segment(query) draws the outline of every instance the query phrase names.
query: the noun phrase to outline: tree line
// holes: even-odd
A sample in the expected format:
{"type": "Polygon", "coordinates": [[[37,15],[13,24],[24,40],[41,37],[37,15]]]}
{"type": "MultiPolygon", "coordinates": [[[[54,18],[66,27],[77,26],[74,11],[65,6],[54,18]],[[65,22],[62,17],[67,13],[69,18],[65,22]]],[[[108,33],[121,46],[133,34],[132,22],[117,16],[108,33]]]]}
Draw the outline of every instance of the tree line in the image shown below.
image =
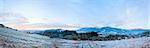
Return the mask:
{"type": "Polygon", "coordinates": [[[114,40],[128,39],[132,38],[145,37],[150,37],[150,32],[145,32],[141,34],[133,35],[129,35],[115,34],[110,34],[106,36],[100,36],[104,34],[99,34],[96,32],[92,32],[82,33],[78,33],[75,31],[66,30],[61,32],[59,31],[51,31],[47,30],[42,33],[36,33],[38,34],[50,37],[51,38],[59,38],[73,40],[87,40],[100,41],[114,40]]]}

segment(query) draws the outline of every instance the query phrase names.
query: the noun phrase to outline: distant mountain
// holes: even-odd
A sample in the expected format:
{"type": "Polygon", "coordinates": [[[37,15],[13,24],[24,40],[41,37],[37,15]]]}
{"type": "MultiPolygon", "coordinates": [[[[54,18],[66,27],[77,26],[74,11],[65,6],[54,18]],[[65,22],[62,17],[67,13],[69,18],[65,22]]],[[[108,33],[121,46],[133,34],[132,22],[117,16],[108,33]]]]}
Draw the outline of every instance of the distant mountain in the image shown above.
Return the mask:
{"type": "Polygon", "coordinates": [[[62,32],[66,30],[61,29],[50,29],[48,30],[43,31],[46,32],[62,32]]]}
{"type": "Polygon", "coordinates": [[[121,32],[119,31],[123,32],[126,32],[128,30],[116,28],[110,27],[104,27],[100,28],[92,27],[88,27],[86,28],[82,28],[76,31],[90,32],[121,32]]]}
{"type": "MultiPolygon", "coordinates": [[[[36,34],[38,34],[51,37],[54,38],[62,38],[66,36],[66,34],[69,35],[67,34],[72,35],[73,35],[78,34],[77,37],[78,36],[79,38],[80,34],[79,36],[80,33],[82,36],[82,34],[86,34],[87,35],[91,33],[91,32],[95,32],[101,37],[105,37],[111,35],[122,35],[132,37],[138,37],[145,36],[145,33],[143,36],[143,33],[148,32],[150,32],[150,30],[144,29],[125,29],[110,27],[100,27],[102,28],[94,27],[85,27],[87,28],[83,28],[76,30],[70,30],[56,29],[41,30],[34,30],[36,31],[32,30],[31,33],[36,34]]],[[[29,30],[25,32],[31,32],[29,30]]],[[[69,37],[71,37],[70,35],[69,37]]]]}
{"type": "MultiPolygon", "coordinates": [[[[96,32],[100,34],[117,34],[130,35],[135,35],[140,34],[144,32],[150,32],[150,30],[146,29],[124,29],[111,27],[100,27],[102,28],[96,27],[84,27],[86,28],[81,28],[77,30],[73,30],[76,31],[78,33],[85,33],[92,32],[96,32]]],[[[63,32],[66,30],[60,29],[49,29],[47,30],[24,30],[27,32],[35,33],[39,33],[52,32],[63,32]]]]}
{"type": "Polygon", "coordinates": [[[92,27],[86,27],[88,28],[82,28],[77,30],[79,33],[82,32],[80,33],[85,32],[100,32],[101,31],[100,28],[92,27]]]}
{"type": "Polygon", "coordinates": [[[93,32],[103,33],[107,33],[118,34],[124,34],[131,35],[140,34],[141,33],[150,31],[150,30],[140,29],[131,29],[133,30],[127,29],[123,29],[110,27],[104,27],[100,28],[94,27],[89,27],[85,28],[82,28],[76,31],[79,33],[93,32]]]}

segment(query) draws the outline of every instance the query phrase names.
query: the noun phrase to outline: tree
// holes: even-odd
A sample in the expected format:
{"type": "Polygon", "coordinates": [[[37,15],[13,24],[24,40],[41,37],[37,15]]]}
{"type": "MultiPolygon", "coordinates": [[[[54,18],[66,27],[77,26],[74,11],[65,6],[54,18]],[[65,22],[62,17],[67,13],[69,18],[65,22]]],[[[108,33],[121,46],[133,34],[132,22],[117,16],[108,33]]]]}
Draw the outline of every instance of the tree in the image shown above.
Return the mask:
{"type": "Polygon", "coordinates": [[[141,35],[143,36],[150,37],[150,32],[145,32],[141,35]]]}

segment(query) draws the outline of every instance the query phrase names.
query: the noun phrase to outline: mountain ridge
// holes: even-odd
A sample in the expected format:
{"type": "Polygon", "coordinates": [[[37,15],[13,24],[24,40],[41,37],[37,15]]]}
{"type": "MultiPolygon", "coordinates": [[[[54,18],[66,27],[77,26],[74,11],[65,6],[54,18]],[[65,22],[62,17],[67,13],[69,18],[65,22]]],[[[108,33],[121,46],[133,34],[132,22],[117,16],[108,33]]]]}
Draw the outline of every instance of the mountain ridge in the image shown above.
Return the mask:
{"type": "Polygon", "coordinates": [[[130,34],[135,33],[136,34],[141,33],[145,32],[150,31],[150,30],[143,29],[137,30],[139,29],[134,30],[136,29],[124,29],[111,27],[103,27],[99,28],[93,27],[88,27],[86,28],[82,28],[76,31],[80,32],[78,33],[83,32],[95,32],[106,33],[110,33],[108,32],[112,33],[110,32],[119,33],[129,33],[130,34]],[[136,32],[137,32],[138,33],[136,33],[136,32]]]}

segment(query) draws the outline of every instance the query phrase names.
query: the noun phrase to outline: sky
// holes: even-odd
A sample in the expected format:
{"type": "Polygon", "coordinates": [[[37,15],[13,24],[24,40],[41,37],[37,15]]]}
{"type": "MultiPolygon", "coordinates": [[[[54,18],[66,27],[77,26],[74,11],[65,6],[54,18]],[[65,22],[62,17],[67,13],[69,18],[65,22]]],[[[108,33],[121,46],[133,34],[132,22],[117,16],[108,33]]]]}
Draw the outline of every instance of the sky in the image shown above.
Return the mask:
{"type": "Polygon", "coordinates": [[[0,23],[18,29],[37,29],[56,28],[63,28],[70,29],[86,27],[99,27],[108,26],[121,28],[134,29],[141,28],[146,29],[150,29],[150,23],[148,22],[150,19],[150,7],[149,0],[0,0],[0,23]]]}

